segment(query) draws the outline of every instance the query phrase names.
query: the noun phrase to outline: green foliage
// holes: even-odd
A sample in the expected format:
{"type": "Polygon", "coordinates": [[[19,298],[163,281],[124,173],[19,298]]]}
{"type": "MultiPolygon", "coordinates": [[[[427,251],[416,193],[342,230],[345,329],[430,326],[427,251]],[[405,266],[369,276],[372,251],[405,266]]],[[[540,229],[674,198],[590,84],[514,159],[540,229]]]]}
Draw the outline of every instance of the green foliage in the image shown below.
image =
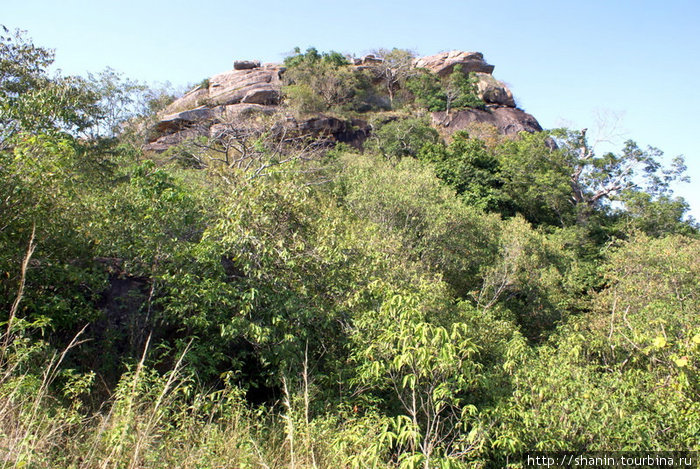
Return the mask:
{"type": "Polygon", "coordinates": [[[375,106],[374,99],[374,92],[370,78],[368,74],[350,67],[346,59],[337,52],[319,53],[315,48],[309,48],[303,55],[297,50],[297,54],[285,59],[286,70],[284,75],[285,85],[282,90],[289,106],[298,113],[307,113],[318,112],[332,109],[341,110],[366,111],[375,106]]]}
{"type": "Polygon", "coordinates": [[[410,77],[405,84],[414,96],[418,105],[430,111],[448,111],[452,109],[481,108],[486,104],[477,95],[476,79],[471,75],[466,75],[458,64],[447,78],[442,79],[430,71],[422,70],[415,75],[410,77]]]}
{"type": "Polygon", "coordinates": [[[574,169],[564,152],[559,149],[553,148],[546,133],[528,134],[522,133],[519,139],[504,141],[496,151],[503,185],[502,190],[511,201],[516,211],[535,224],[544,224],[566,226],[573,224],[575,219],[575,208],[571,202],[572,192],[570,180],[574,169]]]}
{"type": "Polygon", "coordinates": [[[94,268],[89,260],[92,252],[91,247],[75,228],[86,220],[84,206],[84,189],[92,177],[101,174],[100,166],[86,157],[78,143],[69,136],[37,134],[22,134],[12,151],[0,152],[2,171],[0,178],[0,193],[2,197],[3,224],[0,228],[0,245],[3,253],[0,266],[7,279],[0,290],[0,303],[5,311],[9,310],[20,273],[18,268],[25,253],[30,234],[34,231],[38,246],[35,255],[35,264],[27,275],[28,292],[19,314],[33,321],[43,318],[52,318],[51,326],[58,330],[59,336],[81,323],[95,318],[97,314],[94,304],[104,286],[104,276],[94,268]]]}
{"type": "Polygon", "coordinates": [[[317,49],[313,47],[308,48],[305,53],[301,53],[300,48],[296,47],[294,50],[294,55],[284,58],[284,65],[288,68],[301,68],[316,65],[320,63],[329,65],[337,68],[342,66],[349,65],[349,63],[343,55],[335,51],[319,53],[317,49]]]}
{"type": "Polygon", "coordinates": [[[42,132],[64,131],[79,132],[93,125],[98,109],[96,102],[98,98],[89,88],[85,80],[77,77],[50,78],[46,69],[53,63],[54,57],[53,51],[35,46],[21,30],[11,34],[3,25],[0,37],[0,150],[12,145],[11,139],[21,131],[42,132]]]}
{"type": "Polygon", "coordinates": [[[485,145],[483,141],[470,137],[465,131],[458,131],[452,137],[452,141],[446,146],[440,142],[430,144],[423,146],[417,156],[420,160],[432,163],[437,176],[456,191],[466,203],[486,211],[508,214],[511,209],[511,204],[509,198],[502,189],[503,183],[498,159],[485,145]]]}
{"type": "Polygon", "coordinates": [[[96,202],[98,206],[96,211],[101,215],[92,220],[84,227],[79,228],[87,235],[94,238],[99,253],[105,257],[114,257],[127,260],[126,269],[133,274],[145,275],[151,272],[152,266],[166,262],[175,257],[183,244],[196,240],[201,236],[201,230],[198,226],[203,220],[204,202],[198,196],[183,180],[157,168],[152,161],[147,160],[127,168],[121,184],[116,184],[110,194],[106,194],[96,202]]]}
{"type": "Polygon", "coordinates": [[[651,230],[648,220],[654,217],[674,230],[690,232],[693,225],[680,221],[686,209],[682,199],[672,204],[669,195],[669,183],[687,180],[683,175],[685,169],[682,158],[675,159],[670,168],[663,168],[660,162],[661,152],[655,148],[640,149],[636,143],[629,140],[619,154],[609,153],[598,157],[586,140],[585,132],[572,132],[559,129],[550,133],[521,134],[519,139],[504,141],[495,151],[499,165],[499,176],[503,183],[502,190],[512,202],[513,208],[533,223],[567,227],[574,225],[584,226],[594,230],[613,225],[613,220],[609,217],[613,202],[625,202],[625,210],[618,211],[618,215],[632,224],[651,230]]]}
{"type": "Polygon", "coordinates": [[[447,98],[441,85],[439,77],[437,75],[426,70],[421,70],[418,74],[412,77],[407,81],[406,85],[408,89],[413,95],[417,104],[421,107],[431,111],[442,111],[446,109],[447,105],[447,98]]]}
{"type": "Polygon", "coordinates": [[[328,109],[328,105],[321,96],[312,89],[310,85],[301,83],[303,84],[294,84],[285,86],[283,90],[284,97],[294,110],[301,114],[308,114],[321,112],[328,109]]]}
{"type": "Polygon", "coordinates": [[[513,312],[523,334],[532,340],[539,340],[560,323],[565,316],[569,300],[567,278],[570,270],[574,268],[574,260],[566,251],[562,242],[553,236],[548,236],[534,230],[524,219],[516,216],[503,224],[499,237],[499,250],[497,260],[482,269],[483,282],[477,298],[477,306],[482,309],[488,309],[494,307],[504,307],[513,312]]]}
{"type": "Polygon", "coordinates": [[[638,230],[655,237],[660,237],[670,233],[690,235],[697,232],[698,226],[693,220],[686,217],[689,207],[688,203],[683,198],[664,195],[654,196],[646,192],[640,191],[626,191],[620,195],[620,200],[624,205],[624,210],[619,211],[621,230],[626,232],[638,230]]]}
{"type": "Polygon", "coordinates": [[[436,130],[430,126],[426,120],[418,118],[409,118],[392,120],[379,125],[372,133],[372,137],[365,145],[365,149],[380,153],[386,158],[397,159],[407,156],[417,156],[424,145],[435,144],[438,140],[439,136],[436,130]]]}
{"type": "Polygon", "coordinates": [[[380,311],[365,315],[356,321],[356,340],[370,345],[358,348],[358,355],[354,358],[358,363],[358,385],[394,391],[401,406],[402,415],[395,420],[395,431],[386,433],[389,440],[400,452],[399,462],[401,467],[413,467],[408,461],[423,461],[426,467],[446,459],[453,450],[451,445],[465,420],[476,412],[476,408],[465,403],[466,396],[477,387],[480,380],[480,366],[473,360],[478,349],[470,337],[471,332],[465,324],[455,323],[447,328],[426,322],[425,314],[418,311],[416,300],[395,296],[382,305],[380,311]]]}
{"type": "Polygon", "coordinates": [[[142,105],[143,95],[147,90],[146,86],[136,81],[125,78],[122,74],[108,67],[97,75],[88,74],[89,87],[94,95],[98,97],[99,115],[99,120],[97,125],[90,129],[90,135],[94,138],[102,136],[112,138],[120,132],[120,127],[143,112],[142,105]]]}
{"type": "Polygon", "coordinates": [[[521,368],[516,377],[516,388],[509,406],[504,408],[502,437],[493,444],[497,448],[510,442],[519,442],[515,448],[546,450],[600,450],[613,447],[629,450],[655,450],[698,447],[699,412],[697,370],[700,347],[700,325],[697,320],[698,241],[678,236],[656,239],[639,235],[612,251],[605,267],[608,287],[596,296],[595,312],[588,316],[575,318],[540,353],[521,368]]]}
{"type": "Polygon", "coordinates": [[[443,85],[446,98],[446,110],[448,113],[451,109],[472,108],[483,108],[485,104],[477,95],[476,79],[473,74],[465,74],[462,70],[462,65],[456,65],[451,73],[445,80],[443,85]]]}
{"type": "Polygon", "coordinates": [[[480,234],[497,230],[497,222],[495,218],[480,213],[455,199],[453,192],[441,185],[430,169],[423,167],[415,159],[405,158],[395,165],[375,158],[354,157],[348,161],[343,182],[348,191],[344,196],[345,205],[360,218],[369,220],[381,226],[387,231],[399,234],[404,245],[405,257],[418,259],[428,270],[441,273],[447,281],[457,289],[458,294],[464,295],[478,284],[477,273],[480,265],[489,261],[495,247],[480,234]]]}
{"type": "MultiPolygon", "coordinates": [[[[670,193],[670,183],[683,179],[684,164],[679,158],[667,170],[660,165],[660,152],[628,142],[621,152],[597,156],[582,133],[563,131],[526,135],[489,144],[457,132],[446,145],[428,122],[406,109],[404,119],[380,118],[362,156],[341,145],[325,153],[311,140],[299,146],[278,140],[273,129],[217,142],[193,141],[148,161],[137,148],[138,128],[169,96],[147,90],[110,69],[88,80],[47,76],[54,55],[19,34],[0,40],[0,441],[5,465],[20,467],[380,467],[425,468],[504,467],[525,450],[590,451],[696,449],[700,446],[700,341],[697,227],[682,218],[688,206],[670,193]]],[[[301,112],[358,110],[379,102],[369,76],[352,70],[342,55],[311,50],[288,59],[287,100],[301,112]]],[[[459,70],[442,81],[426,73],[412,78],[399,69],[411,59],[405,50],[384,51],[382,85],[390,95],[412,86],[421,106],[431,108],[430,99],[449,109],[472,105],[473,82],[459,70]]]]}
{"type": "Polygon", "coordinates": [[[154,115],[158,112],[164,109],[176,99],[176,93],[171,89],[169,84],[167,84],[160,86],[162,87],[147,89],[144,98],[144,113],[147,115],[154,115]]]}
{"type": "Polygon", "coordinates": [[[695,313],[700,302],[697,290],[697,281],[700,270],[700,244],[697,240],[675,235],[654,240],[643,234],[638,234],[613,251],[605,267],[605,277],[609,286],[597,296],[597,310],[606,313],[606,325],[596,322],[591,323],[594,329],[602,328],[607,329],[611,350],[598,350],[610,364],[628,361],[632,365],[655,370],[663,374],[667,373],[679,380],[680,388],[695,397],[700,389],[696,380],[697,354],[694,338],[700,325],[695,313]]]}
{"type": "Polygon", "coordinates": [[[697,403],[684,402],[670,389],[647,373],[634,369],[623,372],[608,372],[575,357],[579,349],[585,346],[585,339],[562,340],[557,352],[548,348],[541,351],[538,360],[526,363],[516,379],[516,388],[510,405],[502,410],[503,414],[498,416],[503,426],[492,436],[495,454],[514,453],[525,450],[553,451],[557,450],[576,451],[597,451],[613,447],[631,451],[636,450],[657,451],[672,448],[697,448],[698,411],[697,403]]]}
{"type": "Polygon", "coordinates": [[[403,49],[394,48],[392,49],[380,49],[374,54],[381,59],[381,62],[373,67],[374,73],[383,83],[389,97],[391,107],[394,107],[395,96],[396,92],[404,89],[407,81],[415,72],[413,65],[413,61],[415,54],[411,51],[403,49]]]}

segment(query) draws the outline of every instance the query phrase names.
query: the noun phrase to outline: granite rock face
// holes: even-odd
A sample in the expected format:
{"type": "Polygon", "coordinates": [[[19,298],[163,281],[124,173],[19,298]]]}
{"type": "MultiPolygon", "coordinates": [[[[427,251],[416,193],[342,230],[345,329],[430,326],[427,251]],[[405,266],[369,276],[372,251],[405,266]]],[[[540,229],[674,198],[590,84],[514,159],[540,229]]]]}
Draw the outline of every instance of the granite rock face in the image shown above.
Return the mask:
{"type": "Polygon", "coordinates": [[[456,111],[452,111],[448,114],[443,111],[431,113],[433,125],[446,128],[452,133],[461,130],[467,129],[473,124],[488,124],[492,125],[501,133],[505,135],[516,135],[520,132],[537,132],[542,130],[541,126],[533,116],[517,108],[503,107],[487,107],[487,110],[473,109],[469,109],[456,111]]]}
{"type": "MultiPolygon", "coordinates": [[[[297,135],[307,135],[329,140],[348,143],[359,149],[371,133],[371,126],[363,119],[343,119],[320,114],[302,119],[289,116],[281,105],[282,77],[286,69],[282,64],[268,63],[262,64],[256,60],[236,60],[232,70],[215,75],[171,104],[160,114],[158,122],[152,127],[145,149],[160,152],[189,138],[198,136],[213,137],[221,126],[238,126],[249,130],[257,126],[262,133],[264,125],[270,125],[271,119],[297,135]]],[[[494,66],[487,63],[480,52],[452,51],[415,59],[412,66],[429,70],[443,77],[452,73],[458,64],[464,74],[475,72],[478,93],[487,105],[484,110],[474,109],[431,113],[433,124],[449,133],[466,128],[475,123],[493,125],[500,134],[514,135],[521,131],[534,132],[542,130],[534,117],[517,108],[511,92],[506,85],[492,76],[494,66]]],[[[382,58],[370,54],[352,61],[357,69],[370,69],[382,63],[382,58]]]]}
{"type": "Polygon", "coordinates": [[[206,100],[208,106],[216,106],[243,103],[266,104],[279,104],[280,91],[282,84],[280,79],[281,73],[280,69],[271,68],[263,69],[258,67],[253,69],[234,70],[216,75],[210,79],[206,100]]]}
{"type": "Polygon", "coordinates": [[[252,115],[257,115],[261,112],[268,115],[277,108],[281,98],[281,76],[285,68],[276,64],[266,64],[261,66],[259,61],[234,61],[234,69],[214,76],[204,82],[202,86],[192,90],[166,108],[161,114],[159,120],[151,133],[151,139],[145,149],[159,152],[186,139],[195,136],[210,136],[209,128],[218,123],[238,120],[242,122],[252,115]]]}
{"type": "Polygon", "coordinates": [[[210,108],[201,105],[200,107],[193,109],[163,116],[156,125],[155,130],[161,134],[170,134],[191,126],[198,122],[205,121],[213,118],[216,111],[210,108]]]}
{"type": "Polygon", "coordinates": [[[482,53],[476,52],[452,51],[429,56],[418,58],[413,61],[416,68],[425,68],[437,74],[442,77],[449,75],[454,69],[455,65],[461,65],[463,73],[476,72],[490,74],[494,71],[494,66],[485,62],[482,53]]]}

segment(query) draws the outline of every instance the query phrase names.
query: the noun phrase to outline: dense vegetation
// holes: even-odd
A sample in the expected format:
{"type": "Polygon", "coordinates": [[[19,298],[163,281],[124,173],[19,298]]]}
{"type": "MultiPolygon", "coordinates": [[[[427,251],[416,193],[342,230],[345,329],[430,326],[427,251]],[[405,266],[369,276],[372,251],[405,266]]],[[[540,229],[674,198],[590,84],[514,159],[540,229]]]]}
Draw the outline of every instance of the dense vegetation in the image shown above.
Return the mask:
{"type": "Polygon", "coordinates": [[[310,50],[287,59],[287,103],[298,112],[377,112],[376,128],[363,153],[339,145],[334,148],[266,132],[244,134],[246,165],[234,165],[211,145],[177,148],[163,155],[146,155],[139,148],[153,113],[168,98],[110,71],[87,78],[49,76],[53,53],[6,29],[0,41],[0,320],[0,457],[3,467],[403,467],[445,468],[518,466],[518,455],[535,450],[700,450],[700,239],[694,222],[683,219],[688,205],[671,194],[670,183],[684,175],[682,159],[667,170],[660,165],[660,152],[628,142],[619,153],[595,154],[585,133],[563,130],[481,140],[461,132],[446,141],[422,119],[421,108],[479,106],[470,79],[459,72],[442,82],[424,72],[409,76],[401,67],[411,56],[405,51],[382,51],[391,67],[377,76],[350,70],[343,55],[310,50]]]}

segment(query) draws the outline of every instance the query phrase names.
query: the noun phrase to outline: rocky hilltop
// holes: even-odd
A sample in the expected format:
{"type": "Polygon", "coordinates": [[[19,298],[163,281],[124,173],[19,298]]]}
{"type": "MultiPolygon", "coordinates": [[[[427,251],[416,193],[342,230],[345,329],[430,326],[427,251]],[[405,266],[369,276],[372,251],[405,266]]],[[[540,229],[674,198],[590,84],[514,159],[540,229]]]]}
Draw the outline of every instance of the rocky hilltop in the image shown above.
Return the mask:
{"type": "MultiPolygon", "coordinates": [[[[169,105],[159,116],[146,146],[147,150],[160,152],[191,137],[204,136],[215,138],[223,125],[249,128],[263,116],[278,115],[286,129],[296,132],[326,137],[336,141],[348,143],[359,148],[372,131],[372,127],[365,118],[341,118],[321,113],[301,118],[286,111],[282,103],[283,76],[286,69],[283,65],[250,60],[234,61],[232,70],[213,76],[169,105]]],[[[433,126],[449,134],[476,124],[489,124],[505,135],[515,135],[522,131],[533,132],[542,130],[536,119],[517,107],[511,92],[505,84],[493,77],[494,66],[487,63],[480,52],[452,51],[414,59],[412,65],[415,69],[426,69],[442,77],[449,76],[459,64],[464,74],[472,73],[476,79],[477,93],[486,105],[481,109],[468,109],[430,112],[433,126]]],[[[360,70],[373,70],[382,64],[383,60],[373,55],[352,59],[350,66],[360,70]]]]}

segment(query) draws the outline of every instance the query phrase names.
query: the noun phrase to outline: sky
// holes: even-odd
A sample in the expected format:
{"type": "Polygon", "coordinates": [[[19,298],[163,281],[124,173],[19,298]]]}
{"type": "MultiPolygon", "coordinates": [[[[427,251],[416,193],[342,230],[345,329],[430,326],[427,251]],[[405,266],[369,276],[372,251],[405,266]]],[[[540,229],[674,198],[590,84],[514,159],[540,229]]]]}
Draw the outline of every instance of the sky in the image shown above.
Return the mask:
{"type": "Polygon", "coordinates": [[[407,48],[423,56],[449,50],[479,51],[495,67],[494,76],[510,85],[519,107],[536,117],[544,128],[567,126],[576,129],[588,128],[589,136],[612,137],[598,147],[599,151],[619,150],[627,139],[662,149],[668,159],[684,154],[692,182],[677,186],[675,191],[690,203],[693,217],[700,219],[700,165],[700,92],[695,85],[700,74],[700,3],[696,0],[555,0],[443,1],[438,0],[354,1],[267,0],[263,2],[212,0],[201,3],[191,0],[112,0],[0,0],[0,25],[26,30],[36,45],[56,49],[56,64],[67,74],[98,72],[109,66],[128,77],[154,84],[168,81],[178,88],[232,68],[234,59],[257,59],[267,62],[279,62],[297,46],[303,50],[309,47],[361,55],[377,48],[407,48]]]}

